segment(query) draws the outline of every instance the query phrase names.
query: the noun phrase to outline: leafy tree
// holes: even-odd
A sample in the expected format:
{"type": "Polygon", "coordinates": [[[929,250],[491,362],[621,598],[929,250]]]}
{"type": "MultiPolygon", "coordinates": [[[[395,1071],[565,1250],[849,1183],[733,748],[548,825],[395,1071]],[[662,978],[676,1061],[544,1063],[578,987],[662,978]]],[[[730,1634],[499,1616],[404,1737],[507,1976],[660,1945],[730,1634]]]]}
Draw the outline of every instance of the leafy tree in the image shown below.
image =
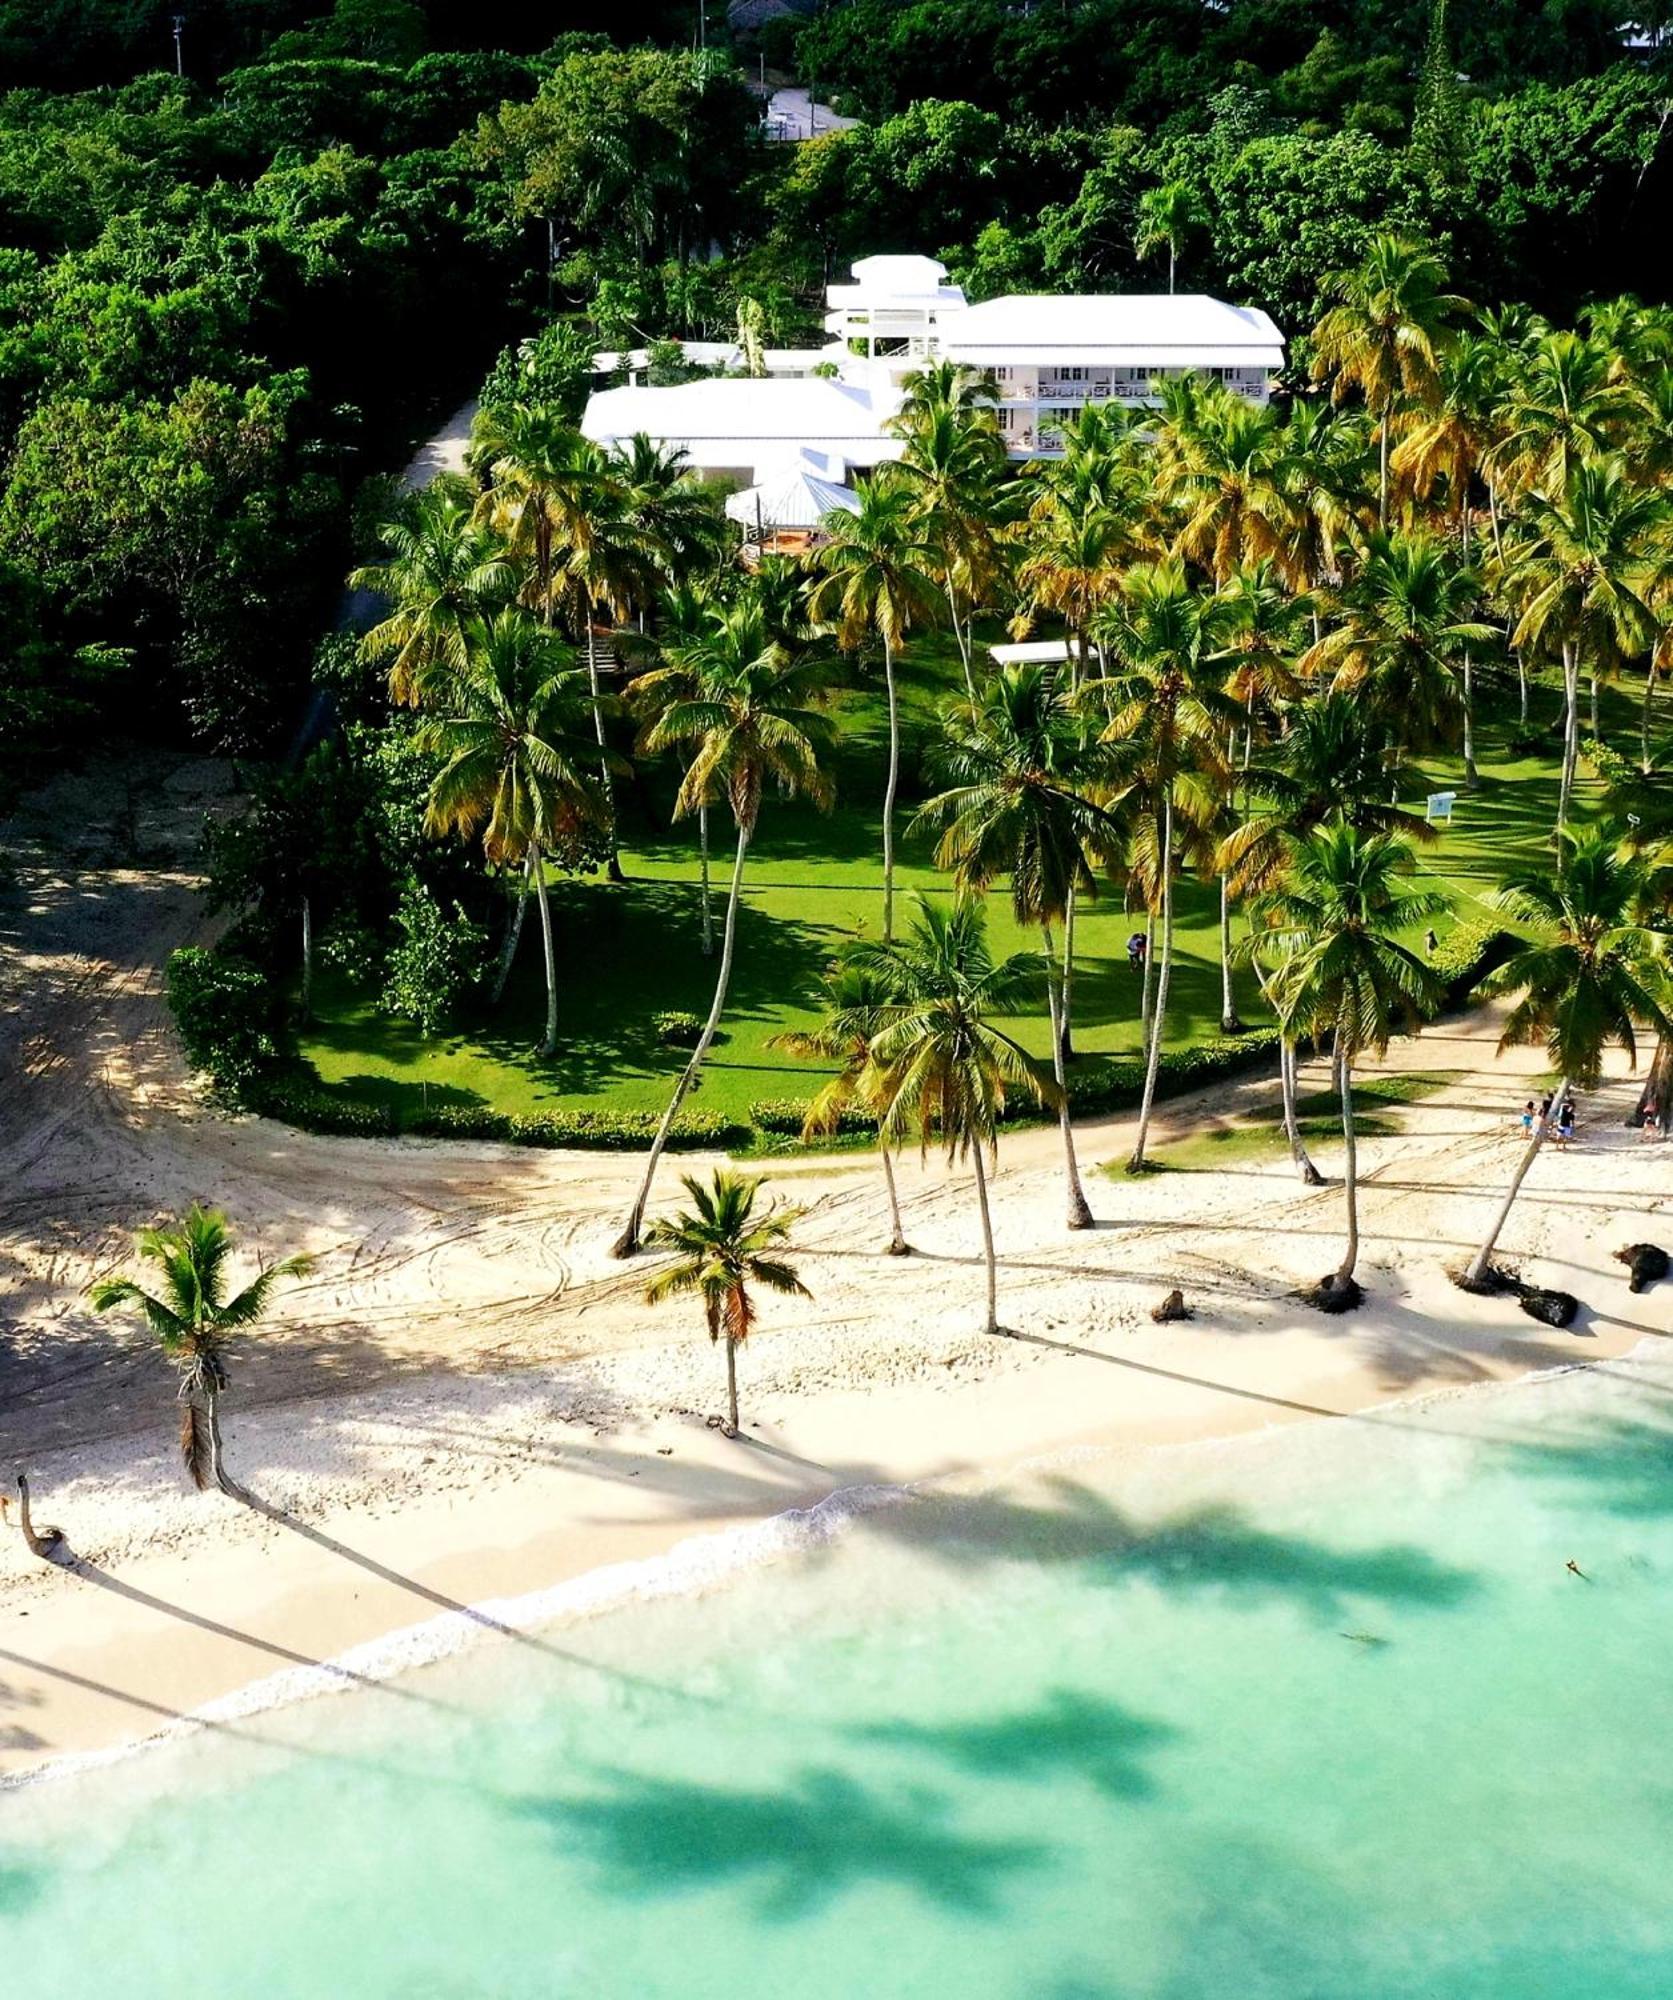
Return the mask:
{"type": "Polygon", "coordinates": [[[1148,259],[1165,249],[1168,260],[1168,292],[1175,292],[1177,259],[1192,237],[1207,226],[1208,217],[1199,194],[1189,183],[1175,180],[1146,191],[1139,199],[1135,249],[1140,259],[1148,259]]]}
{"type": "Polygon", "coordinates": [[[312,1260],[298,1254],[261,1270],[250,1284],[230,1298],[225,1295],[232,1238],[224,1212],[193,1204],[176,1223],[139,1232],[135,1253],[160,1271],[160,1292],[150,1293],[134,1278],[98,1280],[88,1293],[94,1309],[101,1313],[123,1305],[136,1308],[180,1374],[180,1447],[186,1468],[199,1491],[212,1483],[238,1498],[243,1493],[225,1471],[218,1401],[229,1385],[226,1355],[231,1341],[257,1324],[267,1310],[274,1288],[283,1277],[306,1275],[312,1260]]]}

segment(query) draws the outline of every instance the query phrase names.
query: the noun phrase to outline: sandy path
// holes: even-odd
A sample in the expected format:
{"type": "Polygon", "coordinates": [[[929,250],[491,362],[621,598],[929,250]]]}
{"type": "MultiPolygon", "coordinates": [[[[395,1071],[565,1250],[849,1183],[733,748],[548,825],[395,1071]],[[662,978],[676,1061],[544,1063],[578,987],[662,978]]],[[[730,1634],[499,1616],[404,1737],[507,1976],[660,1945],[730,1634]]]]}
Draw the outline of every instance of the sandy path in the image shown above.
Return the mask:
{"type": "MultiPolygon", "coordinates": [[[[1284,1167],[1110,1180],[1090,1170],[1128,1149],[1127,1120],[1080,1128],[1097,1232],[1063,1231],[1059,1136],[1049,1129],[1008,1136],[995,1192],[1004,1314],[1024,1338],[994,1343],[979,1337],[980,1245],[968,1178],[907,1159],[900,1179],[915,1258],[885,1259],[886,1205],[873,1159],[787,1160],[773,1178],[808,1210],[796,1236],[811,1303],[771,1301],[743,1369],[752,1444],[728,1448],[703,1427],[719,1370],[680,1312],[643,1307],[643,1267],[614,1264],[606,1248],[638,1175],[633,1158],[316,1138],[203,1112],[182,1073],[158,992],[166,950],[203,929],[190,863],[198,822],[228,786],[224,769],[157,759],[129,802],[113,771],[99,766],[38,793],[5,836],[21,880],[0,908],[0,1468],[26,1461],[107,1590],[71,1592],[0,1534],[0,1622],[29,1671],[0,1669],[0,1697],[36,1704],[0,1764],[133,1728],[118,1697],[77,1692],[64,1671],[107,1686],[114,1652],[134,1701],[176,1707],[270,1669],[275,1645],[318,1654],[412,1618],[417,1598],[527,1587],[702,1526],[808,1499],[846,1482],[956,1474],[1071,1442],[1203,1435],[1625,1350],[1648,1333],[1673,1333],[1673,1287],[1633,1298],[1609,1253],[1636,1237],[1673,1241],[1673,1157],[1623,1128],[1633,1088],[1616,1078],[1584,1112],[1581,1147],[1542,1162],[1513,1222],[1508,1248],[1589,1305],[1573,1332],[1548,1335],[1502,1302],[1462,1298],[1442,1274],[1483,1226],[1516,1152],[1513,1116],[1537,1060],[1494,1061],[1491,1017],[1445,1023],[1391,1053],[1390,1067],[1462,1073],[1363,1152],[1366,1312],[1327,1322],[1288,1296],[1335,1261],[1341,1191],[1304,1189],[1284,1167]],[[227,1207],[252,1251],[314,1250],[315,1275],[283,1292],[272,1324],[239,1355],[228,1428],[236,1463],[289,1517],[281,1523],[184,1492],[169,1458],[173,1379],[136,1333],[87,1312],[86,1283],[125,1257],[134,1227],[196,1196],[227,1207]],[[325,1523],[397,1575],[376,1585],[295,1525],[325,1523]],[[214,1636],[170,1612],[209,1583],[235,1639],[214,1636]],[[1152,1326],[1148,1306],[1178,1282],[1200,1315],[1187,1327],[1152,1326]]],[[[1273,1088],[1257,1082],[1214,1098],[1219,1113],[1273,1088]]]]}

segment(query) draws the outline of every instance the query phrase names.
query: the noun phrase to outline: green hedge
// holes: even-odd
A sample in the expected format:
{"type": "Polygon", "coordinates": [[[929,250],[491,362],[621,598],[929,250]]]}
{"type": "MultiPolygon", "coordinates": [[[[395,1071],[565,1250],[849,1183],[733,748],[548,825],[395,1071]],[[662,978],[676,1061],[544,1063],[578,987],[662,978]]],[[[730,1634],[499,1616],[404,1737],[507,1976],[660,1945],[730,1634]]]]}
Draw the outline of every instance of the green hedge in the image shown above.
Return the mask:
{"type": "Polygon", "coordinates": [[[1515,933],[1486,921],[1474,920],[1458,924],[1439,945],[1429,962],[1446,985],[1445,1005],[1458,1008],[1468,1002],[1478,981],[1507,961],[1521,944],[1515,933]]]}
{"type": "Polygon", "coordinates": [[[165,993],[189,1064],[208,1078],[214,1096],[235,1107],[251,1106],[282,1068],[290,1053],[290,1033],[283,1001],[275,982],[251,960],[235,953],[185,946],[172,952],[165,969],[165,993]]]}
{"type": "MultiPolygon", "coordinates": [[[[758,1133],[800,1138],[808,1113],[808,1101],[793,1099],[754,1100],[749,1107],[750,1121],[758,1133]]],[[[862,1110],[848,1109],[841,1113],[827,1137],[874,1135],[876,1128],[876,1121],[862,1110]]]]}
{"type": "MultiPolygon", "coordinates": [[[[359,1101],[335,1094],[308,1078],[294,1077],[273,1082],[251,1099],[249,1108],[302,1129],[321,1133],[368,1137],[413,1136],[460,1140],[484,1140],[527,1147],[609,1150],[641,1149],[651,1143],[660,1114],[561,1109],[525,1117],[504,1113],[485,1105],[442,1105],[402,1118],[391,1105],[359,1101]]],[[[751,1126],[716,1113],[692,1112],[675,1120],[667,1143],[672,1151],[746,1146],[754,1136],[751,1126]]]]}

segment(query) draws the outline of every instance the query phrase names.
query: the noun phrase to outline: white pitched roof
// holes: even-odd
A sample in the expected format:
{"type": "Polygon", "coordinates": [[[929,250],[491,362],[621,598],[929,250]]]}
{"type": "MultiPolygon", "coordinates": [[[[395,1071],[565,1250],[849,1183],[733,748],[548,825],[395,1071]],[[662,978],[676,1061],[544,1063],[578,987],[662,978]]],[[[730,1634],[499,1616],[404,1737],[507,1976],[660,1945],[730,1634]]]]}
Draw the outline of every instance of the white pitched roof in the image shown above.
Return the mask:
{"type": "Polygon", "coordinates": [[[899,444],[883,435],[882,425],[899,407],[900,396],[820,377],[783,379],[712,378],[666,387],[624,387],[595,392],[589,399],[581,426],[584,435],[603,444],[640,433],[683,446],[697,464],[737,466],[808,448],[864,465],[898,455],[899,444]]]}
{"type": "Polygon", "coordinates": [[[862,284],[879,290],[896,289],[907,291],[933,290],[946,282],[947,270],[943,263],[926,255],[908,254],[876,254],[854,261],[851,267],[853,277],[862,284]]]}
{"type": "Polygon", "coordinates": [[[853,489],[820,477],[810,466],[803,465],[768,478],[727,498],[724,509],[728,517],[746,525],[770,528],[812,529],[820,526],[831,511],[858,512],[861,501],[853,489]]]}
{"type": "Polygon", "coordinates": [[[941,342],[948,355],[989,364],[1015,354],[1036,353],[1050,360],[1102,359],[1160,366],[1244,366],[1277,369],[1284,361],[1284,340],[1269,316],[1259,309],[1235,307],[1204,295],[1013,295],[979,303],[941,322],[941,342]]]}

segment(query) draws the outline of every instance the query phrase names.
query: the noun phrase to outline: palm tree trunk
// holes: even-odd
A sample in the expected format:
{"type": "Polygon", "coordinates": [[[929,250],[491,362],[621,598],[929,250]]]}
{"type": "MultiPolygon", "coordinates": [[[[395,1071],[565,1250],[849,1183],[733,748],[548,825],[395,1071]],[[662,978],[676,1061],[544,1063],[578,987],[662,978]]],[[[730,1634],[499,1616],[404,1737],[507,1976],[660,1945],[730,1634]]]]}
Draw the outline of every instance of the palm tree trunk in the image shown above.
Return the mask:
{"type": "Polygon", "coordinates": [[[1222,1004],[1220,1026],[1222,1034],[1230,1035],[1240,1033],[1243,1025],[1236,1011],[1232,972],[1232,936],[1228,877],[1223,872],[1220,877],[1220,904],[1219,927],[1222,1004]]]}
{"type": "MultiPolygon", "coordinates": [[[[1462,686],[1463,702],[1463,752],[1466,788],[1474,790],[1478,782],[1474,745],[1473,716],[1473,660],[1467,649],[1463,658],[1462,686]]],[[[1470,518],[1467,484],[1460,503],[1460,526],[1461,558],[1467,567],[1470,557],[1470,518]]]]}
{"type": "Polygon", "coordinates": [[[1594,665],[1590,679],[1590,734],[1595,739],[1600,736],[1599,703],[1599,673],[1594,665]]]}
{"type": "Polygon", "coordinates": [[[492,997],[491,1004],[497,1007],[503,999],[518,947],[526,910],[528,893],[533,867],[532,851],[525,858],[522,879],[502,946],[492,997]]]}
{"type": "Polygon", "coordinates": [[[543,859],[539,848],[531,849],[535,887],[541,921],[544,965],[547,994],[547,1011],[545,1031],[540,1053],[546,1059],[556,1054],[558,1035],[557,995],[553,934],[543,859]]]}
{"type": "Polygon", "coordinates": [[[736,1341],[730,1333],[724,1337],[727,1369],[728,1418],[726,1436],[736,1438],[740,1431],[736,1365],[736,1341]]]}
{"type": "Polygon", "coordinates": [[[725,1004],[734,959],[736,923],[749,838],[749,830],[740,823],[734,865],[722,935],[722,951],[710,1011],[701,1034],[680,1077],[654,1137],[643,1180],[622,1231],[611,1248],[616,1258],[628,1258],[637,1252],[654,1179],[673,1122],[696,1077],[716,1033],[725,1004]]]}
{"type": "Polygon", "coordinates": [[[1280,1073],[1281,1099],[1285,1131],[1292,1159],[1299,1171],[1304,1185],[1323,1186],[1323,1178],[1308,1154],[1300,1128],[1297,1104],[1297,1054],[1295,1042],[1287,1036],[1280,1040],[1280,1073]]]}
{"type": "Polygon", "coordinates": [[[1379,527],[1386,530],[1388,524],[1389,498],[1390,434],[1393,400],[1392,395],[1384,402],[1379,428],[1379,527]]]}
{"type": "Polygon", "coordinates": [[[1357,1190],[1357,1158],[1350,1061],[1345,1054],[1337,1056],[1345,1156],[1344,1184],[1345,1188],[1347,1233],[1344,1253],[1333,1282],[1339,1288],[1353,1281],[1359,1250],[1359,1228],[1357,1190]]]}
{"type": "Polygon", "coordinates": [[[974,714],[979,704],[973,676],[970,640],[959,617],[956,596],[950,571],[945,579],[945,589],[954,636],[958,646],[971,709],[974,714]]]}
{"type": "Polygon", "coordinates": [[[1565,641],[1562,650],[1565,708],[1564,737],[1557,824],[1559,840],[1557,866],[1560,873],[1563,865],[1561,838],[1566,832],[1578,757],[1578,716],[1579,682],[1577,653],[1572,641],[1565,641]]]}
{"type": "Polygon", "coordinates": [[[600,751],[600,778],[608,821],[609,837],[608,878],[615,883],[624,879],[619,860],[613,786],[609,768],[606,737],[601,704],[601,690],[596,653],[596,642],[590,601],[583,601],[583,611],[587,633],[587,659],[596,738],[600,751]]]}
{"type": "Polygon", "coordinates": [[[1485,1282],[1491,1258],[1515,1200],[1543,1145],[1549,1126],[1569,1093],[1569,1079],[1564,1076],[1552,1098],[1550,1116],[1537,1122],[1532,1136],[1525,1146],[1514,1176],[1481,1247],[1466,1270],[1464,1283],[1470,1287],[1480,1286],[1485,1282]]]}
{"type": "Polygon", "coordinates": [[[892,942],[894,855],[893,816],[898,785],[900,744],[897,691],[892,646],[885,634],[884,645],[889,737],[889,757],[883,818],[884,895],[883,922],[883,942],[892,942]]]}
{"type": "Polygon", "coordinates": [[[1525,659],[1519,647],[1515,650],[1519,687],[1519,727],[1525,731],[1528,725],[1529,715],[1529,683],[1525,659]]]}
{"type": "Polygon", "coordinates": [[[1155,957],[1155,913],[1153,909],[1146,909],[1146,944],[1141,984],[1141,1025],[1147,1036],[1152,1018],[1153,972],[1155,957]]]}
{"type": "Polygon", "coordinates": [[[1656,1122],[1665,1133],[1673,1122],[1673,1038],[1662,1036],[1658,1040],[1655,1056],[1651,1064],[1635,1110],[1635,1121],[1641,1125],[1645,1122],[1645,1113],[1652,1100],[1657,1108],[1656,1122]]]}
{"type": "Polygon", "coordinates": [[[888,1140],[880,1128],[878,1138],[888,1196],[892,1233],[887,1253],[892,1256],[910,1255],[910,1246],[905,1237],[900,1210],[891,1150],[888,1140]]]}
{"type": "Polygon", "coordinates": [[[1065,1063],[1073,1061],[1075,1056],[1072,1035],[1072,1009],[1075,925],[1077,901],[1075,888],[1071,885],[1066,898],[1062,982],[1062,1019],[1059,1043],[1065,1063]]]}
{"type": "Polygon", "coordinates": [[[1146,1164],[1146,1147],[1165,1024],[1173,938],[1172,857],[1173,810],[1171,781],[1164,793],[1163,808],[1162,882],[1161,886],[1163,934],[1154,1013],[1150,1026],[1145,1079],[1136,1143],[1127,1171],[1141,1172],[1146,1164]]]}
{"type": "Polygon", "coordinates": [[[1652,715],[1652,703],[1656,674],[1656,662],[1653,652],[1647,669],[1641,711],[1640,742],[1641,774],[1649,775],[1652,762],[1650,743],[1652,715]]]}
{"type": "Polygon", "coordinates": [[[708,811],[706,805],[698,808],[698,823],[700,846],[701,886],[701,948],[704,958],[711,957],[713,953],[713,938],[708,811]]]}
{"type": "Polygon", "coordinates": [[[1175,293],[1176,270],[1176,244],[1170,235],[1169,242],[1169,292],[1170,296],[1175,293]]]}
{"type": "Polygon", "coordinates": [[[301,900],[302,957],[301,974],[301,1012],[304,1023],[312,1020],[313,931],[310,897],[305,894],[301,900]]]}
{"type": "Polygon", "coordinates": [[[997,1271],[982,1142],[979,1138],[972,1151],[986,1267],[987,1317],[985,1331],[990,1337],[1000,1332],[997,1314],[997,1271]]]}
{"type": "Polygon", "coordinates": [[[1063,1008],[1050,925],[1045,923],[1042,927],[1054,1074],[1060,1092],[1059,1121],[1064,1148],[1067,1191],[1067,1227],[1071,1230],[1091,1228],[1094,1221],[1080,1179],[1066,1085],[1066,1073],[1063,1052],[1063,1008]]]}
{"type": "Polygon", "coordinates": [[[226,1471],[224,1460],[224,1449],[219,1417],[219,1392],[211,1386],[205,1396],[211,1473],[217,1487],[222,1491],[236,1497],[242,1497],[241,1490],[226,1471]]]}

